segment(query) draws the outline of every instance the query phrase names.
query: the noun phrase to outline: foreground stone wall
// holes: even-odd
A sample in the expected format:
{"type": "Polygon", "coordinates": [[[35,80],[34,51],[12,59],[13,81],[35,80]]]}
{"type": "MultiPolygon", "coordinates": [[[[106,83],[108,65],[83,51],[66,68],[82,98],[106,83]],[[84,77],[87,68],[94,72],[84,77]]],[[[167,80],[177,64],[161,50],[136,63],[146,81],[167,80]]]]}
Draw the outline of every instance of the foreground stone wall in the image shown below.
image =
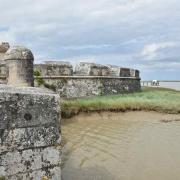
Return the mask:
{"type": "MultiPolygon", "coordinates": [[[[41,77],[44,82],[50,86],[51,86],[55,87],[55,91],[59,93],[61,97],[68,98],[73,98],[91,96],[99,95],[120,94],[126,92],[133,92],[140,91],[141,87],[139,78],[112,77],[102,76],[61,76],[57,77],[41,77]]],[[[35,84],[37,85],[37,81],[35,84]]]]}
{"type": "Polygon", "coordinates": [[[61,180],[60,160],[61,156],[60,143],[61,139],[60,134],[60,127],[59,96],[56,94],[48,90],[36,88],[17,88],[10,86],[0,85],[0,178],[8,180],[46,180],[44,179],[53,180],[61,180]]]}

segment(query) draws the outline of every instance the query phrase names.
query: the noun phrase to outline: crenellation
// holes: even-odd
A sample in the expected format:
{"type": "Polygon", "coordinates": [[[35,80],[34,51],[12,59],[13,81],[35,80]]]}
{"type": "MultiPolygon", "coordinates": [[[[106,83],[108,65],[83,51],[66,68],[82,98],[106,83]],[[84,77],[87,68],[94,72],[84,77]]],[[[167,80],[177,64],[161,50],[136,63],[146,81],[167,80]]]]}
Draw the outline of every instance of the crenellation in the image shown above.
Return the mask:
{"type": "Polygon", "coordinates": [[[41,76],[69,76],[73,75],[73,69],[72,65],[68,62],[60,62],[54,61],[52,62],[48,61],[46,62],[44,63],[46,64],[35,64],[34,67],[34,71],[36,71],[40,72],[41,76]]]}
{"type": "Polygon", "coordinates": [[[106,66],[98,64],[93,63],[81,62],[77,64],[76,64],[74,73],[75,75],[84,76],[109,76],[110,74],[110,69],[106,66]]]}
{"type": "Polygon", "coordinates": [[[139,70],[134,69],[130,69],[130,76],[133,77],[139,78],[140,73],[139,70]]]}
{"type": "Polygon", "coordinates": [[[120,67],[120,77],[131,77],[130,70],[129,68],[120,67]]]}

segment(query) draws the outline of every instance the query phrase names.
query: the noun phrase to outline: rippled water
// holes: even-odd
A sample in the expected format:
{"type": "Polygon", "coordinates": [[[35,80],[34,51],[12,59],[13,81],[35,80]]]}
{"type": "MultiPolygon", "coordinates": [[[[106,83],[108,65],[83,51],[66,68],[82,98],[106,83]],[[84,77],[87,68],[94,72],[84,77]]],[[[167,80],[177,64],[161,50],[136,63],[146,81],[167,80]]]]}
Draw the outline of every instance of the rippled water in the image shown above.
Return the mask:
{"type": "Polygon", "coordinates": [[[130,112],[128,113],[106,113],[82,114],[64,122],[62,128],[64,150],[63,148],[62,171],[63,180],[180,180],[180,115],[167,115],[151,112],[130,112]]]}

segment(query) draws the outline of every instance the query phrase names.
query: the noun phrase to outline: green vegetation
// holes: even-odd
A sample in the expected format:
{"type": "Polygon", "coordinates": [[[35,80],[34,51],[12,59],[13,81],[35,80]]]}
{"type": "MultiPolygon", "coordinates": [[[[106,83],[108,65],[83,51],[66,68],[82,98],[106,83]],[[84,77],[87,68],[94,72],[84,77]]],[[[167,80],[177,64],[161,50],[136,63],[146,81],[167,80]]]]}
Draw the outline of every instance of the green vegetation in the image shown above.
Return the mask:
{"type": "Polygon", "coordinates": [[[5,180],[5,177],[0,177],[0,180],[5,180]]]}
{"type": "Polygon", "coordinates": [[[151,88],[147,87],[149,88],[143,88],[141,92],[134,93],[130,94],[114,95],[106,96],[102,96],[87,98],[78,99],[70,100],[63,100],[61,105],[62,109],[62,117],[67,118],[77,114],[80,112],[104,111],[134,111],[138,110],[153,111],[169,113],[173,113],[175,114],[180,113],[180,91],[178,91],[162,88],[151,88]]]}
{"type": "Polygon", "coordinates": [[[41,77],[41,73],[37,70],[35,72],[34,70],[35,81],[36,81],[38,86],[43,86],[54,91],[56,91],[56,86],[55,85],[46,83],[41,77]]]}
{"type": "Polygon", "coordinates": [[[35,71],[34,72],[35,79],[38,85],[39,86],[44,85],[45,81],[40,77],[41,75],[41,73],[37,70],[35,71]]]}

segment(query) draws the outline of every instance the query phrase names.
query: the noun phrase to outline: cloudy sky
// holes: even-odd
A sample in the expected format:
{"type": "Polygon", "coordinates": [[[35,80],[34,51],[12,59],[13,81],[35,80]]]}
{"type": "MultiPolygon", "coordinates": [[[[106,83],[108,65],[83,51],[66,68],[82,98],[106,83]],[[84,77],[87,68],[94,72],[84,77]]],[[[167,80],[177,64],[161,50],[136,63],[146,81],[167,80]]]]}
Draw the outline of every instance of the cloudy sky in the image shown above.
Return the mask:
{"type": "Polygon", "coordinates": [[[35,62],[38,63],[47,60],[68,60],[74,63],[80,61],[88,61],[106,64],[112,64],[140,69],[142,79],[180,79],[180,0],[12,0],[0,0],[0,41],[7,41],[11,44],[17,44],[24,45],[31,49],[35,56],[35,62]]]}

